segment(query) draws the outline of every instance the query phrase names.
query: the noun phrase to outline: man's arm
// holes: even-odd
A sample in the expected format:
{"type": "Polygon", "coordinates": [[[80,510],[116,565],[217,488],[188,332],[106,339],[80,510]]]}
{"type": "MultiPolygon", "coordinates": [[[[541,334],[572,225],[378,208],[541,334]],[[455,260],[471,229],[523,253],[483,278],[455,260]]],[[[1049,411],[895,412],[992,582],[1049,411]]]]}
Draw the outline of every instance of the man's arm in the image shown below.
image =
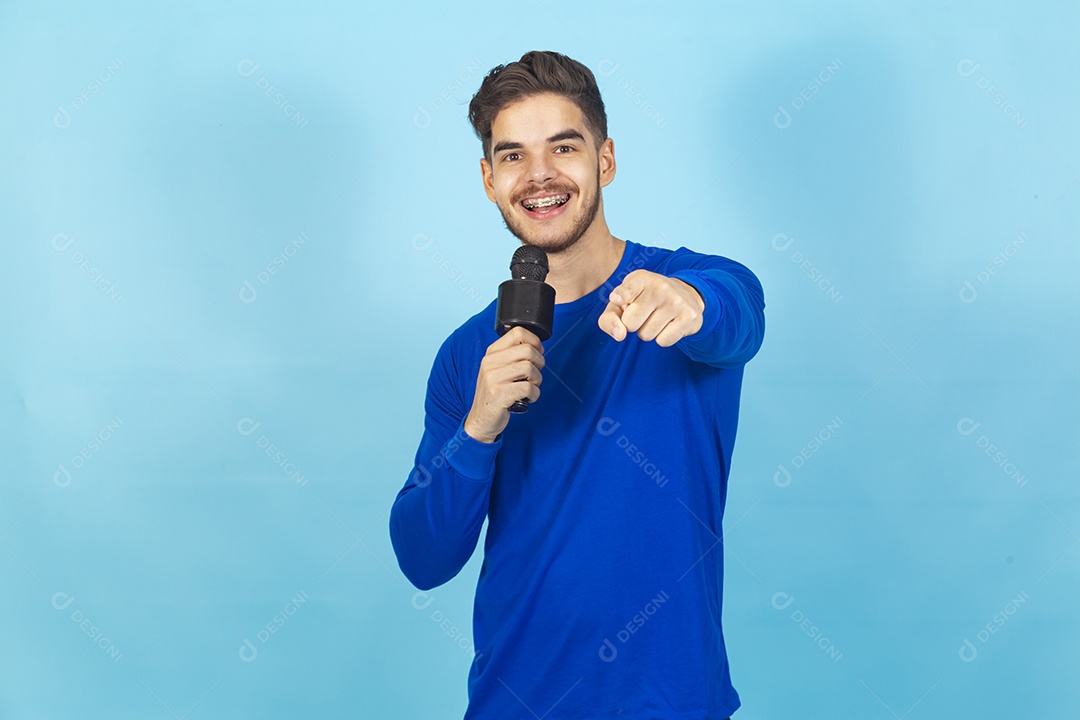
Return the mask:
{"type": "Polygon", "coordinates": [[[451,348],[451,341],[447,340],[437,354],[428,382],[425,404],[425,429],[408,480],[395,499],[391,509],[389,525],[392,544],[402,572],[418,589],[426,590],[439,586],[457,575],[473,553],[487,512],[495,458],[502,442],[485,443],[474,439],[464,431],[463,424],[467,413],[455,388],[451,348]]]}
{"type": "Polygon", "coordinates": [[[735,367],[743,364],[755,355],[762,343],[764,332],[764,300],[760,283],[748,268],[725,257],[704,255],[681,248],[672,253],[655,272],[642,269],[631,272],[610,294],[610,302],[599,320],[600,328],[620,342],[630,333],[637,333],[641,340],[654,341],[664,347],[676,345],[693,360],[719,367],[735,367]]]}
{"type": "Polygon", "coordinates": [[[410,476],[391,508],[390,537],[403,574],[422,591],[441,585],[454,577],[471,557],[488,510],[497,454],[501,446],[501,434],[509,420],[509,408],[517,399],[539,400],[544,347],[538,337],[522,327],[515,327],[489,345],[479,365],[471,406],[466,407],[459,389],[461,372],[473,373],[474,369],[455,366],[451,338],[440,347],[429,379],[425,404],[425,430],[410,476]]]}
{"type": "Polygon", "coordinates": [[[665,274],[690,284],[698,291],[705,303],[701,329],[696,333],[680,340],[676,345],[692,359],[718,367],[730,367],[745,364],[757,353],[763,341],[765,326],[763,290],[758,279],[746,266],[727,258],[696,253],[681,247],[669,258],[665,274]]]}

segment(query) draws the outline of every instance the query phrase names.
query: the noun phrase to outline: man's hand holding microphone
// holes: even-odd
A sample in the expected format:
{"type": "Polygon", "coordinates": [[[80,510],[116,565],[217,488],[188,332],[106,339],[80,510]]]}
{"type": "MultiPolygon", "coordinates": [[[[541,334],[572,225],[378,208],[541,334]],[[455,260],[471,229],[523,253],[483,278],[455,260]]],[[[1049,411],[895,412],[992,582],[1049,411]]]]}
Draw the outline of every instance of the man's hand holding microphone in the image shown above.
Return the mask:
{"type": "Polygon", "coordinates": [[[507,426],[510,414],[527,412],[528,403],[538,399],[544,361],[542,341],[551,337],[554,314],[555,290],[545,283],[549,268],[546,253],[536,246],[524,245],[515,250],[510,266],[512,279],[500,284],[496,313],[495,330],[501,337],[489,346],[480,364],[473,403],[464,423],[465,432],[475,439],[487,443],[494,442],[507,426]]]}
{"type": "Polygon", "coordinates": [[[524,398],[533,403],[539,398],[542,379],[541,370],[544,366],[543,347],[539,338],[522,325],[513,328],[489,346],[480,364],[474,400],[464,424],[465,432],[475,439],[487,443],[494,442],[509,422],[510,414],[509,408],[514,402],[524,398]]]}

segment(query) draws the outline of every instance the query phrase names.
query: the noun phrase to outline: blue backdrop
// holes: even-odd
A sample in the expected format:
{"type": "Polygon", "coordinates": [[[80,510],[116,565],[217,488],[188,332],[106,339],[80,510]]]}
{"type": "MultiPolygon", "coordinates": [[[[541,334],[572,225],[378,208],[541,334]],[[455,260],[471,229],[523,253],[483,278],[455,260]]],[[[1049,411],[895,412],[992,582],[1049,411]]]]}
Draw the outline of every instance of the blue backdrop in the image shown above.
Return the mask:
{"type": "Polygon", "coordinates": [[[479,148],[464,114],[485,72],[532,49],[558,49],[593,68],[606,99],[619,174],[605,193],[607,219],[617,237],[726,255],[753,268],[766,290],[766,344],[747,368],[725,527],[725,627],[741,718],[1077,717],[1080,543],[1077,231],[1080,226],[1080,5],[1067,1],[1024,4],[886,0],[821,4],[672,2],[641,11],[622,3],[354,7],[336,3],[233,4],[179,2],[0,5],[0,218],[4,248],[0,534],[0,718],[460,718],[471,656],[471,606],[480,553],[451,583],[419,596],[398,571],[387,532],[389,508],[410,468],[422,428],[424,383],[440,341],[493,298],[515,243],[480,187],[479,148]]]}

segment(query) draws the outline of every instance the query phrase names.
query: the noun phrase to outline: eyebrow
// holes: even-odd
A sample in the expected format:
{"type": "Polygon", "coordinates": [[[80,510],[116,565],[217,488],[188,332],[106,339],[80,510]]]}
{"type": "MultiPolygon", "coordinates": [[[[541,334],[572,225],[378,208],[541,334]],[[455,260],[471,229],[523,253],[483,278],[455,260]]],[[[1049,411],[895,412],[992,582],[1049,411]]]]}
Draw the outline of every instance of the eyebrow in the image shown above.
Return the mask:
{"type": "MultiPolygon", "coordinates": [[[[546,139],[546,143],[550,144],[565,140],[576,139],[583,142],[586,140],[579,131],[572,129],[565,129],[546,139]]],[[[524,146],[519,142],[507,141],[502,141],[495,146],[492,151],[493,155],[498,154],[506,150],[519,149],[523,149],[524,146]]]]}

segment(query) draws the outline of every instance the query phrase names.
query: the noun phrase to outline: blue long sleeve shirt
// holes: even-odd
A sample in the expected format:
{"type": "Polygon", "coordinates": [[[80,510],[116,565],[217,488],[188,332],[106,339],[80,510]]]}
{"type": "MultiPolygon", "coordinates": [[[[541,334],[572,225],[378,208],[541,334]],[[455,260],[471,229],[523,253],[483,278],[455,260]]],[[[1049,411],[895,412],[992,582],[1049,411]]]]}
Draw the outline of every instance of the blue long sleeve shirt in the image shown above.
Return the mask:
{"type": "Polygon", "coordinates": [[[609,720],[723,720],[741,705],[731,682],[721,623],[723,562],[722,524],[744,364],[759,350],[764,334],[764,297],[759,281],[745,266],[726,258],[627,243],[619,267],[598,290],[572,302],[556,304],[552,338],[546,341],[541,397],[523,414],[514,416],[495,443],[482,443],[465,434],[463,424],[472,402],[481,359],[496,337],[494,302],[457,329],[438,350],[427,386],[425,428],[412,471],[394,501],[390,517],[391,540],[403,573],[418,589],[430,589],[453,579],[474,552],[485,517],[489,522],[473,609],[474,659],[469,674],[467,720],[609,720]],[[683,280],[699,291],[705,303],[701,330],[666,348],[631,335],[619,343],[605,334],[596,324],[610,293],[629,272],[639,268],[683,280]]]}

